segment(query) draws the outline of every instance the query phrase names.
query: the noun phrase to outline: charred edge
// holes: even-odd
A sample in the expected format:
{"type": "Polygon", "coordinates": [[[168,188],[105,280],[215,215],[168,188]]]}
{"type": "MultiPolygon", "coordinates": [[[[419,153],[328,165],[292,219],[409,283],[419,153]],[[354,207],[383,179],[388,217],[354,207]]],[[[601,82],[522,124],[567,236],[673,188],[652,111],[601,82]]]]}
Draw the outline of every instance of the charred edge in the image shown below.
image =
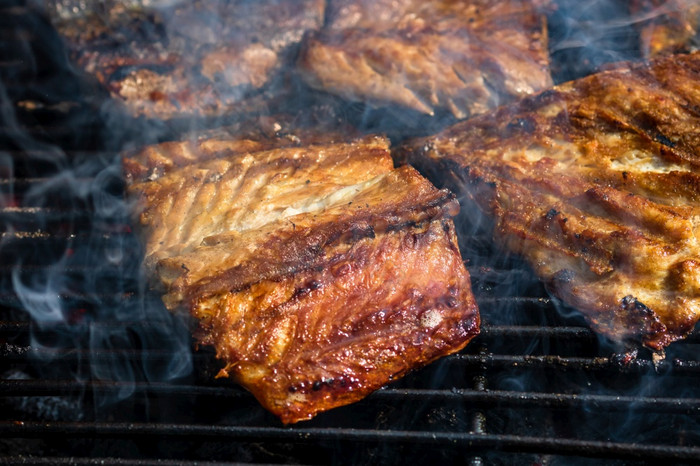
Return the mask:
{"type": "Polygon", "coordinates": [[[700,106],[690,103],[685,103],[681,104],[681,108],[682,108],[695,117],[700,117],[700,106]]]}
{"type": "Polygon", "coordinates": [[[560,92],[555,89],[548,89],[532,96],[526,97],[521,101],[520,108],[525,112],[533,112],[539,108],[546,106],[557,101],[560,97],[560,92]]]}
{"type": "Polygon", "coordinates": [[[675,152],[681,149],[678,145],[667,136],[660,131],[658,120],[652,115],[645,113],[633,117],[631,121],[627,121],[622,118],[616,119],[617,124],[632,130],[641,136],[645,137],[649,140],[662,145],[666,148],[671,149],[675,152]]]}
{"type": "Polygon", "coordinates": [[[291,298],[291,300],[304,296],[308,294],[312,291],[316,290],[322,287],[322,283],[320,281],[311,279],[313,280],[308,281],[305,285],[296,289],[295,290],[291,298]]]}
{"type": "Polygon", "coordinates": [[[545,214],[544,218],[548,221],[550,221],[560,214],[561,213],[554,208],[552,208],[545,214]]]}
{"type": "Polygon", "coordinates": [[[660,143],[667,147],[671,148],[675,148],[676,144],[663,134],[661,133],[657,133],[653,138],[656,142],[660,143]]]}
{"type": "Polygon", "coordinates": [[[667,329],[663,323],[661,323],[656,313],[632,295],[627,295],[621,299],[619,308],[620,314],[624,321],[628,323],[628,328],[635,333],[635,338],[639,338],[645,345],[652,347],[656,349],[661,349],[665,344],[662,337],[666,334],[667,329]]]}
{"type": "Polygon", "coordinates": [[[447,215],[450,204],[456,201],[455,195],[449,191],[445,191],[446,195],[439,198],[432,202],[422,205],[421,212],[429,212],[433,209],[437,209],[440,211],[432,215],[430,215],[425,218],[418,220],[410,220],[387,225],[382,233],[391,233],[407,229],[423,229],[428,225],[434,221],[440,220],[444,220],[447,215]]]}
{"type": "Polygon", "coordinates": [[[575,272],[569,269],[561,269],[552,276],[551,281],[551,285],[555,288],[553,289],[558,289],[563,286],[567,286],[573,282],[576,276],[575,272]]]}
{"type": "Polygon", "coordinates": [[[518,117],[511,121],[506,125],[506,131],[508,134],[517,133],[534,133],[537,127],[536,122],[532,118],[526,117],[518,117]]]}
{"type": "Polygon", "coordinates": [[[622,308],[626,310],[633,310],[637,311],[641,313],[652,313],[652,311],[645,305],[639,301],[631,295],[628,295],[621,299],[622,308]]]}

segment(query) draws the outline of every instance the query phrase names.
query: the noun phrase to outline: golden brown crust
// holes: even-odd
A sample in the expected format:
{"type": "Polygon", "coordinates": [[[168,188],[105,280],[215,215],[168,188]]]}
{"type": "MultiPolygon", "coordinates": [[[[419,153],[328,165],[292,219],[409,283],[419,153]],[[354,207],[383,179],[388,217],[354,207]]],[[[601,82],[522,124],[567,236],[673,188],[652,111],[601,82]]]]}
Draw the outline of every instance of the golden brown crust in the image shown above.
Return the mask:
{"type": "Polygon", "coordinates": [[[478,333],[479,320],[476,305],[469,288],[469,278],[461,260],[452,223],[437,219],[424,227],[413,227],[361,239],[348,250],[332,256],[324,267],[297,272],[276,280],[263,280],[238,293],[226,293],[198,302],[192,312],[203,321],[203,343],[215,345],[218,354],[227,364],[221,375],[234,377],[251,391],[266,408],[280,417],[285,424],[311,418],[320,411],[354,402],[409,371],[462,348],[478,333]]]}
{"type": "Polygon", "coordinates": [[[303,46],[299,64],[308,84],[349,99],[398,104],[431,115],[438,110],[447,110],[459,119],[482,112],[512,98],[530,94],[551,84],[548,65],[545,17],[536,4],[543,3],[526,1],[502,2],[475,1],[355,0],[351,2],[331,2],[328,25],[320,34],[310,34],[303,46]]]}
{"type": "Polygon", "coordinates": [[[494,112],[454,126],[434,137],[411,142],[396,153],[400,159],[417,164],[437,178],[444,171],[451,186],[469,194],[495,220],[495,237],[505,248],[522,254],[555,295],[584,312],[594,329],[615,340],[639,340],[650,348],[659,350],[690,332],[700,317],[700,292],[697,266],[700,250],[697,238],[700,209],[700,176],[696,173],[700,162],[700,54],[672,56],[646,64],[632,65],[567,83],[494,112]]]}

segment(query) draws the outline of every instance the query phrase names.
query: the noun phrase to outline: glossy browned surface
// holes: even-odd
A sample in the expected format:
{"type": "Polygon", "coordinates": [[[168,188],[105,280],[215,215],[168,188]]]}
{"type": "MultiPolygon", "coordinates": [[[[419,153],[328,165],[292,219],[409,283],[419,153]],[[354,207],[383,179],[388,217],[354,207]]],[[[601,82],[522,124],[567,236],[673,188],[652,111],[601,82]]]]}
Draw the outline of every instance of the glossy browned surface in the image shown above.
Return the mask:
{"type": "Polygon", "coordinates": [[[307,81],[312,86],[354,100],[398,104],[426,114],[431,114],[444,109],[460,119],[481,112],[513,98],[530,94],[551,84],[548,66],[546,28],[544,14],[539,8],[542,1],[516,1],[496,2],[484,1],[353,0],[330,2],[327,26],[318,34],[311,34],[304,43],[299,65],[307,81]]]}
{"type": "Polygon", "coordinates": [[[479,320],[476,305],[470,290],[469,277],[462,263],[451,221],[436,220],[419,227],[411,227],[361,239],[347,250],[331,256],[323,267],[305,270],[272,280],[262,280],[239,292],[220,294],[196,303],[192,312],[203,321],[203,342],[216,346],[218,356],[227,363],[220,375],[233,377],[250,390],[263,405],[286,423],[308,419],[321,411],[356,401],[409,371],[462,348],[478,333],[479,320]]]}
{"type": "Polygon", "coordinates": [[[88,13],[83,17],[57,21],[56,27],[67,43],[79,67],[96,77],[118,101],[123,102],[132,114],[165,119],[193,115],[216,115],[226,111],[253,111],[260,104],[252,95],[266,87],[289,62],[305,31],[319,29],[323,21],[325,4],[323,0],[284,1],[280,0],[249,1],[245,0],[225,1],[218,0],[206,2],[183,2],[174,7],[155,9],[133,9],[116,3],[102,13],[88,13]]]}
{"type": "Polygon", "coordinates": [[[617,341],[636,340],[658,351],[691,331],[700,317],[700,245],[698,241],[700,200],[700,53],[663,58],[646,65],[625,66],[559,86],[491,113],[453,126],[437,136],[414,141],[397,151],[398,158],[421,166],[425,172],[473,198],[494,221],[494,237],[505,249],[522,254],[554,294],[582,311],[596,330],[617,341]]]}

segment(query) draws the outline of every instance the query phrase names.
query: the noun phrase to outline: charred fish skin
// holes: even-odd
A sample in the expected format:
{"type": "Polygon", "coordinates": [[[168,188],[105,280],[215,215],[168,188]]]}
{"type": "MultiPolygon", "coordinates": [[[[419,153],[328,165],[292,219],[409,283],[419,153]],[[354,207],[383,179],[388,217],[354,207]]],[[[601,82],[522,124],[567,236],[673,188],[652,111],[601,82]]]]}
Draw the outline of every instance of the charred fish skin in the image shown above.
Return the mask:
{"type": "Polygon", "coordinates": [[[458,119],[481,113],[506,101],[532,93],[551,85],[548,62],[545,12],[548,2],[537,1],[491,2],[481,0],[449,2],[445,1],[388,0],[374,1],[329,1],[327,25],[321,31],[308,34],[304,42],[298,66],[304,78],[312,87],[339,95],[350,101],[368,101],[379,105],[394,104],[428,115],[447,111],[458,119]]]}
{"type": "Polygon", "coordinates": [[[167,119],[190,117],[217,116],[226,112],[245,113],[261,110],[285,90],[276,84],[294,61],[302,36],[309,31],[321,28],[326,3],[322,0],[304,0],[300,2],[269,0],[255,2],[239,1],[183,2],[153,7],[131,7],[120,1],[96,11],[90,10],[78,17],[57,16],[54,21],[56,28],[65,41],[78,67],[96,78],[131,115],[150,118],[167,119]],[[257,98],[261,93],[266,93],[265,99],[257,98]]]}
{"type": "Polygon", "coordinates": [[[395,152],[398,159],[416,165],[438,182],[441,172],[449,186],[473,200],[494,222],[494,238],[504,249],[522,255],[553,294],[581,311],[595,330],[617,342],[633,341],[658,351],[691,332],[700,318],[700,275],[697,266],[700,255],[697,232],[700,209],[700,180],[697,173],[700,156],[700,53],[663,57],[647,63],[631,64],[566,83],[480,117],[456,125],[435,136],[409,142],[395,152]]]}
{"type": "Polygon", "coordinates": [[[199,343],[213,346],[223,366],[218,377],[230,377],[248,389],[264,407],[289,424],[312,418],[320,412],[360,400],[378,388],[438,358],[462,350],[479,332],[479,316],[469,277],[458,248],[453,218],[460,206],[450,191],[437,189],[410,166],[394,168],[386,137],[369,135],[340,143],[312,137],[315,143],[290,146],[275,140],[247,152],[240,139],[232,138],[228,144],[221,137],[165,144],[129,153],[124,161],[128,194],[135,204],[134,218],[145,244],[147,273],[158,281],[165,305],[174,312],[187,311],[200,323],[196,335],[199,343]],[[159,170],[149,176],[150,165],[159,170]]]}

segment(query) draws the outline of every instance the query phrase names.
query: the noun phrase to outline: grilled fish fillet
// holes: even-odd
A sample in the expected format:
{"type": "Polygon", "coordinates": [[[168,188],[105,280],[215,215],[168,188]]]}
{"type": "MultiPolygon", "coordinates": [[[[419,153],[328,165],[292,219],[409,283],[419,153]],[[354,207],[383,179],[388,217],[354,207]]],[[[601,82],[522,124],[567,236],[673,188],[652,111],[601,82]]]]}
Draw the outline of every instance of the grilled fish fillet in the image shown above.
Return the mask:
{"type": "Polygon", "coordinates": [[[213,346],[225,365],[219,375],[233,377],[286,424],[310,418],[321,411],[354,402],[409,371],[462,348],[478,333],[479,317],[468,274],[461,259],[451,218],[460,209],[452,193],[437,189],[410,166],[394,169],[386,138],[368,136],[355,141],[279,148],[254,152],[231,153],[169,170],[150,181],[128,176],[128,193],[134,200],[146,247],[146,265],[164,289],[163,301],[170,310],[186,309],[200,321],[199,342],[213,346]]]}
{"type": "Polygon", "coordinates": [[[435,136],[410,142],[396,152],[399,159],[419,165],[425,172],[473,198],[493,220],[495,239],[504,249],[522,254],[553,294],[582,311],[594,329],[615,341],[637,341],[656,351],[691,332],[700,317],[700,175],[700,53],[661,58],[648,64],[630,65],[566,83],[483,116],[456,125],[435,136]]]}
{"type": "Polygon", "coordinates": [[[183,2],[175,7],[135,8],[115,1],[105,12],[88,11],[84,16],[55,20],[56,29],[63,36],[74,59],[80,68],[96,77],[118,102],[123,102],[130,113],[136,116],[166,119],[188,116],[210,116],[228,112],[249,112],[263,109],[264,100],[256,97],[261,91],[269,91],[268,100],[285,90],[273,83],[293,61],[304,32],[321,28],[326,3],[322,0],[265,0],[261,1],[239,0],[229,1],[217,0],[208,2],[183,2]]]}
{"type": "Polygon", "coordinates": [[[439,110],[449,112],[459,119],[482,112],[512,98],[527,95],[550,85],[544,14],[538,8],[543,1],[523,1],[491,2],[484,0],[461,1],[369,0],[349,1],[330,1],[327,27],[319,34],[309,34],[302,49],[299,66],[307,82],[312,86],[341,96],[350,100],[397,104],[430,115],[439,110]]]}

